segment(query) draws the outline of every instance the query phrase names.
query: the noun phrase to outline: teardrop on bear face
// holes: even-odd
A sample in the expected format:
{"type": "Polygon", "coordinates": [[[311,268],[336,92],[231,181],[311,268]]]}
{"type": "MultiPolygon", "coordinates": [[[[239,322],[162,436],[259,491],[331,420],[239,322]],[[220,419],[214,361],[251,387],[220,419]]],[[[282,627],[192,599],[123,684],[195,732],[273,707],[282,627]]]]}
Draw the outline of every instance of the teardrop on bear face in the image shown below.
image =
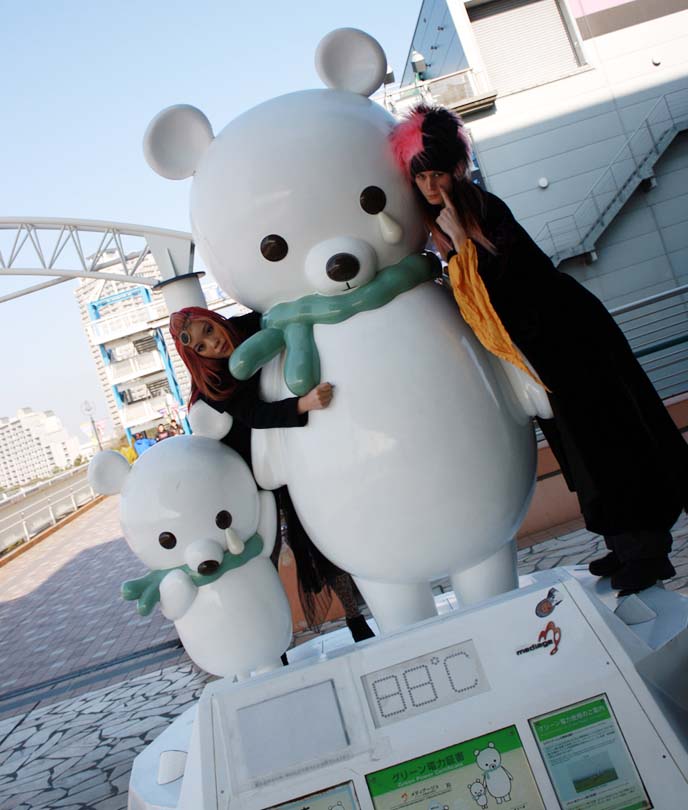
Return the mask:
{"type": "Polygon", "coordinates": [[[262,239],[260,246],[261,253],[266,260],[273,262],[278,262],[285,258],[288,252],[288,246],[286,240],[281,236],[277,234],[269,234],[262,239]]]}
{"type": "Polygon", "coordinates": [[[170,550],[174,548],[177,544],[177,540],[174,534],[168,531],[164,531],[160,533],[158,540],[161,546],[166,549],[170,550]]]}
{"type": "Polygon", "coordinates": [[[360,204],[362,209],[367,213],[371,215],[375,215],[383,211],[386,205],[386,195],[382,189],[376,186],[368,186],[360,193],[360,204]]]}
{"type": "Polygon", "coordinates": [[[229,529],[232,523],[232,516],[230,512],[226,510],[222,510],[217,513],[215,520],[217,527],[223,530],[229,529]]]}

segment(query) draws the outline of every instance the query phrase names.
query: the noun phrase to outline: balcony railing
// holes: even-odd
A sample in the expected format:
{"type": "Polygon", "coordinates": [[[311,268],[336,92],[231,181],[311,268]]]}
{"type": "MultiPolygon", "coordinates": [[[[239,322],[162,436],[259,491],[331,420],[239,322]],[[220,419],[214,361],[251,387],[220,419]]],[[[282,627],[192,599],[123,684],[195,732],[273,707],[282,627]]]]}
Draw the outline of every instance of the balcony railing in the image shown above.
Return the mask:
{"type": "Polygon", "coordinates": [[[665,399],[688,392],[688,285],[683,285],[671,290],[610,310],[615,319],[625,334],[636,356],[650,378],[661,397],[665,399]]]}
{"type": "Polygon", "coordinates": [[[167,319],[169,315],[167,307],[164,301],[162,301],[148,305],[148,315],[149,321],[155,321],[163,318],[167,319]]]}
{"type": "Polygon", "coordinates": [[[385,89],[372,98],[395,115],[402,115],[419,102],[424,101],[430,104],[436,104],[460,111],[466,111],[491,106],[496,98],[496,92],[488,86],[482,75],[469,68],[447,75],[390,90],[385,89]]]}
{"type": "Polygon", "coordinates": [[[89,328],[92,340],[95,344],[102,344],[106,342],[148,330],[148,320],[147,309],[142,309],[97,320],[90,323],[89,328]]]}
{"type": "Polygon", "coordinates": [[[159,371],[164,370],[164,365],[163,360],[158,352],[149,352],[145,354],[136,355],[132,358],[113,363],[107,367],[107,373],[108,379],[111,385],[115,385],[159,371]]]}
{"type": "Polygon", "coordinates": [[[163,301],[158,303],[141,306],[134,310],[92,321],[89,325],[92,342],[99,344],[145,331],[151,328],[151,322],[167,316],[167,309],[163,301]]]}
{"type": "Polygon", "coordinates": [[[54,479],[42,487],[32,487],[15,496],[6,499],[2,504],[2,514],[0,514],[0,552],[18,543],[28,540],[95,498],[95,494],[87,479],[85,466],[54,479]],[[37,493],[43,488],[47,494],[41,496],[37,493]],[[70,477],[70,481],[62,480],[70,477]]]}

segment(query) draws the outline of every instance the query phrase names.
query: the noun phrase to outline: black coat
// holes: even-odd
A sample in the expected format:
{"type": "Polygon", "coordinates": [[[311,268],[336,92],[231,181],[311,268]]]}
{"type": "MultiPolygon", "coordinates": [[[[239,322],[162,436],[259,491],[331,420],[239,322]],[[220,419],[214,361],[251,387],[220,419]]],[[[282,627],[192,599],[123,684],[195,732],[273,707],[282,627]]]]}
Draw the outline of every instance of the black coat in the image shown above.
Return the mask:
{"type": "Polygon", "coordinates": [[[640,529],[670,529],[688,500],[688,447],[642,368],[634,357],[627,340],[601,301],[573,278],[555,269],[552,263],[516,221],[504,201],[484,191],[483,231],[498,250],[495,256],[477,244],[479,270],[493,306],[512,339],[549,389],[554,418],[539,422],[571,490],[576,490],[588,529],[607,536],[640,529]]]}

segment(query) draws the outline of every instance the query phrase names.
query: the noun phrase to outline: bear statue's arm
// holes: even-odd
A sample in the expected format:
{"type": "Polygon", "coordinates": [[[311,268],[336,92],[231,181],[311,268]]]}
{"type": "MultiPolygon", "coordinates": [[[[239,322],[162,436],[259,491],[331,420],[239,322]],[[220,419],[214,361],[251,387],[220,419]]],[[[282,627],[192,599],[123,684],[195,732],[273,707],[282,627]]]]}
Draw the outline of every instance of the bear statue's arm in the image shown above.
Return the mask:
{"type": "MultiPolygon", "coordinates": [[[[252,430],[251,446],[252,466],[255,479],[260,487],[266,490],[274,490],[287,483],[288,464],[284,454],[284,438],[283,433],[279,430],[252,430]]],[[[283,388],[281,364],[278,360],[274,360],[262,370],[260,377],[261,390],[267,401],[278,397],[283,388]]]]}
{"type": "MultiPolygon", "coordinates": [[[[527,416],[551,419],[553,414],[550,402],[545,389],[521,369],[506,360],[497,358],[503,369],[510,386],[519,404],[527,416]]],[[[524,363],[533,370],[527,360],[523,357],[524,363]]]]}
{"type": "Polygon", "coordinates": [[[165,576],[159,586],[160,596],[160,604],[163,615],[171,621],[176,621],[184,616],[192,605],[196,597],[198,589],[189,576],[179,569],[175,569],[165,576]]]}
{"type": "Polygon", "coordinates": [[[259,518],[257,530],[263,541],[263,549],[260,556],[270,557],[275,545],[277,530],[277,511],[274,493],[262,490],[258,492],[259,498],[259,518]]]}

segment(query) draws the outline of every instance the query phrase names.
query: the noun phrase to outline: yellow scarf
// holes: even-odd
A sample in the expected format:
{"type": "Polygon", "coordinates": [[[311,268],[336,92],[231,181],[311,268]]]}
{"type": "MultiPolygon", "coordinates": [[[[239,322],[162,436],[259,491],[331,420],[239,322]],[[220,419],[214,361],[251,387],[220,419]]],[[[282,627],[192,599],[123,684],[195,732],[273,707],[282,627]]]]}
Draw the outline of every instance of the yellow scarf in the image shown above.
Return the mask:
{"type": "Polygon", "coordinates": [[[460,252],[452,257],[447,268],[454,296],[463,317],[483,346],[494,355],[511,363],[526,373],[540,385],[544,385],[524,362],[521,353],[514,344],[493,307],[483,281],[478,272],[478,261],[476,248],[472,240],[466,239],[460,252]]]}

